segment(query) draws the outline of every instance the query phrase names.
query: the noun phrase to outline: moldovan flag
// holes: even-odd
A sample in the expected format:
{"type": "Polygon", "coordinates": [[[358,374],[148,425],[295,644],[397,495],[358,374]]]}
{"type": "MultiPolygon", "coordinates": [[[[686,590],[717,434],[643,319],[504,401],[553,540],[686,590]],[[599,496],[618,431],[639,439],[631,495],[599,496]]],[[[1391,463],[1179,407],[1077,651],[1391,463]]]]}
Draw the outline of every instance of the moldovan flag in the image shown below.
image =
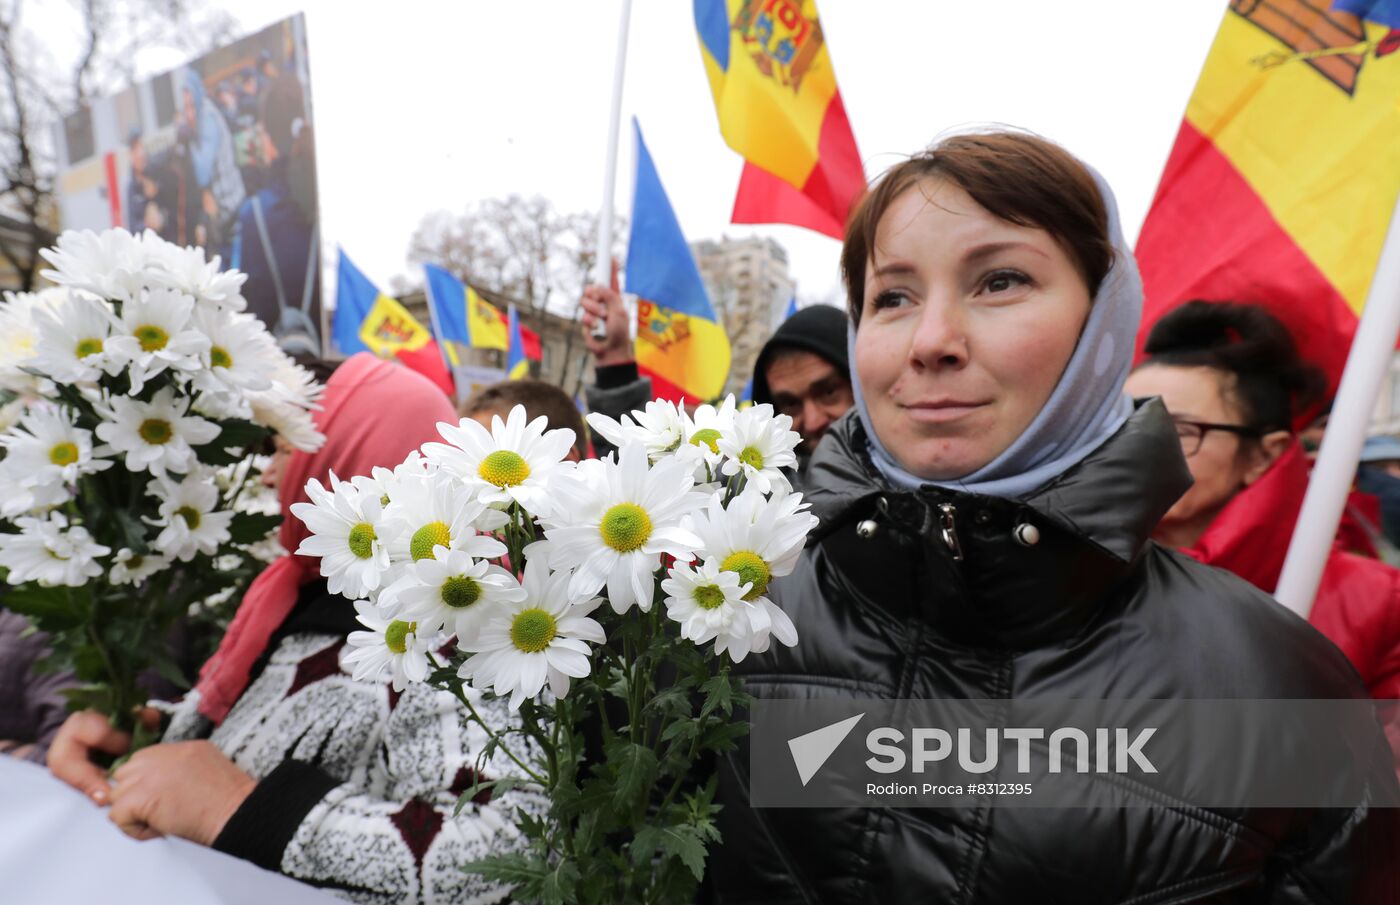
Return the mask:
{"type": "Polygon", "coordinates": [[[635,346],[638,367],[652,376],[654,394],[677,401],[682,394],[703,403],[717,397],[722,391],[729,372],[731,353],[729,340],[712,307],[698,269],[646,147],[639,126],[633,121],[636,144],[636,176],[626,271],[626,291],[638,295],[638,328],[635,346]]]}
{"type": "Polygon", "coordinates": [[[529,377],[529,360],[527,356],[517,310],[513,304],[508,307],[509,347],[507,351],[507,378],[512,380],[529,377]]]}
{"type": "Polygon", "coordinates": [[[398,301],[382,293],[351,261],[341,249],[338,264],[337,299],[332,332],[337,346],[344,355],[367,350],[380,357],[390,357],[401,349],[416,350],[428,343],[432,335],[398,301]]]}
{"type": "Polygon", "coordinates": [[[1335,391],[1379,256],[1400,184],[1400,41],[1397,3],[1359,0],[1265,0],[1261,2],[1232,2],[1207,58],[1136,247],[1147,299],[1138,351],[1151,327],[1165,312],[1188,300],[1255,302],[1267,306],[1290,326],[1304,354],[1324,368],[1335,391]]]}
{"type": "Polygon", "coordinates": [[[445,270],[434,265],[425,265],[426,286],[429,303],[436,312],[438,327],[443,339],[469,347],[508,350],[507,323],[500,311],[479,297],[476,291],[445,270]]]}
{"type": "Polygon", "coordinates": [[[725,142],[746,159],[731,219],[736,223],[788,223],[809,228],[841,240],[849,211],[866,186],[862,163],[842,102],[814,0],[692,0],[702,56],[725,142]]]}

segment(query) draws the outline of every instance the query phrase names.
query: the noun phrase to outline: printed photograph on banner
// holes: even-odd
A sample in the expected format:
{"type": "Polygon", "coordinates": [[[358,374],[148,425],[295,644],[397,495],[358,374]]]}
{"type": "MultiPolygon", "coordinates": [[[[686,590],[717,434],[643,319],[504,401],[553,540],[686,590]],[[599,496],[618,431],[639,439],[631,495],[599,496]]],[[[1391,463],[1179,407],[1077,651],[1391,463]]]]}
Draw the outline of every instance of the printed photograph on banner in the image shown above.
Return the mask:
{"type": "Polygon", "coordinates": [[[177,245],[203,247],[210,258],[218,254],[223,269],[237,268],[249,276],[242,290],[249,306],[288,352],[321,353],[318,204],[305,17],[296,15],[68,115],[57,126],[58,190],[63,228],[100,230],[119,226],[136,233],[149,229],[177,245]]]}

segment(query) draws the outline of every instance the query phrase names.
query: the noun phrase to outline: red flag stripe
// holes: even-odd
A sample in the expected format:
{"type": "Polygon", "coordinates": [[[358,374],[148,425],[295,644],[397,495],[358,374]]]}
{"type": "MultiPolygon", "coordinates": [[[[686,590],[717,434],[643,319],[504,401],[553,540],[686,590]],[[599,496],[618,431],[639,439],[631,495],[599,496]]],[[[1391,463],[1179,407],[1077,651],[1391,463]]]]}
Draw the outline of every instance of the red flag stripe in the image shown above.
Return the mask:
{"type": "Polygon", "coordinates": [[[1225,156],[1191,124],[1184,120],[1150,212],[1139,236],[1136,250],[1146,297],[1137,351],[1139,358],[1150,327],[1175,306],[1193,299],[1258,303],[1268,308],[1290,328],[1304,355],[1327,371],[1331,390],[1336,388],[1358,320],[1346,301],[1271,215],[1264,203],[1225,156]]]}

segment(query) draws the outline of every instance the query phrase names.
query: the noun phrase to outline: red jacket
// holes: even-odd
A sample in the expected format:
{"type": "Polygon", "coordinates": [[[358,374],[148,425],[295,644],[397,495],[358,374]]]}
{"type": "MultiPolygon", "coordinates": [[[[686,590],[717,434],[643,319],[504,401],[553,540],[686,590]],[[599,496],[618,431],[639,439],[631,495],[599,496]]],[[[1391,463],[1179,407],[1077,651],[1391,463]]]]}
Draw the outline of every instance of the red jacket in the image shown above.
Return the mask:
{"type": "MultiPolygon", "coordinates": [[[[1374,699],[1400,699],[1400,571],[1380,561],[1345,552],[1338,543],[1329,555],[1309,622],[1340,648],[1358,671],[1374,699]]],[[[1308,466],[1296,442],[1262,477],[1231,500],[1194,546],[1182,551],[1200,561],[1231,571],[1270,594],[1275,590],[1308,482],[1308,466]]]]}

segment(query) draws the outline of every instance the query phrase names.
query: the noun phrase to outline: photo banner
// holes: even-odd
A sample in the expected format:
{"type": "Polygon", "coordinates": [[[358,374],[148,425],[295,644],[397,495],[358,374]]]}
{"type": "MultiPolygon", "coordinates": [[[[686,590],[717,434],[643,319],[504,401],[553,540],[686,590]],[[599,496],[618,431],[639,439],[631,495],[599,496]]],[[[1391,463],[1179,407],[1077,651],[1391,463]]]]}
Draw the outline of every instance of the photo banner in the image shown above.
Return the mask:
{"type": "Polygon", "coordinates": [[[319,230],[313,122],[304,16],[298,14],[64,117],[57,129],[58,187],[62,228],[98,230],[122,226],[137,234],[146,228],[179,245],[203,247],[209,257],[220,256],[223,268],[236,268],[249,275],[242,291],[250,311],[264,321],[286,351],[322,354],[319,230]]]}

